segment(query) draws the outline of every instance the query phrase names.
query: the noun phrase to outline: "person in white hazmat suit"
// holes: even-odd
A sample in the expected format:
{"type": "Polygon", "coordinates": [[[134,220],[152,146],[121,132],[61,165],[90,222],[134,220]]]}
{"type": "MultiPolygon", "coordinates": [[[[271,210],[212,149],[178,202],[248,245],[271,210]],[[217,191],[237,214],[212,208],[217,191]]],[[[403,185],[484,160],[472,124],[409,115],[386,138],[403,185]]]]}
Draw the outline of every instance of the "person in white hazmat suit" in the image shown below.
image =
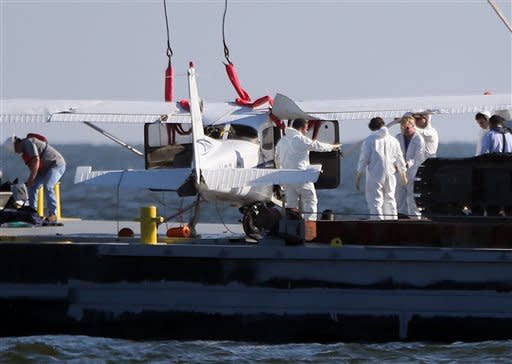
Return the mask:
{"type": "MultiPolygon", "coordinates": [[[[324,143],[311,139],[305,135],[307,131],[307,121],[303,119],[295,119],[292,124],[292,128],[288,127],[285,131],[285,135],[279,141],[276,148],[276,162],[278,168],[289,169],[299,169],[303,170],[308,169],[310,165],[309,156],[310,151],[324,152],[339,151],[341,146],[340,144],[330,144],[324,143]]],[[[302,206],[301,211],[306,221],[315,221],[317,218],[317,205],[318,201],[313,181],[303,184],[292,184],[284,186],[286,207],[291,208],[299,208],[299,200],[302,206]]]]}
{"type": "Polygon", "coordinates": [[[407,180],[405,163],[398,140],[390,135],[383,119],[379,117],[370,120],[369,127],[372,132],[363,142],[358,162],[355,183],[357,191],[360,191],[360,182],[362,174],[366,171],[366,180],[365,195],[370,215],[370,219],[375,220],[390,220],[397,219],[397,206],[395,195],[397,181],[395,175],[398,171],[402,185],[407,185],[407,180]]]}
{"type": "Polygon", "coordinates": [[[439,142],[439,138],[437,130],[431,125],[431,114],[424,113],[420,113],[414,115],[416,127],[416,132],[422,136],[424,140],[425,144],[425,158],[436,158],[439,142]]]}
{"type": "Polygon", "coordinates": [[[415,123],[415,119],[411,116],[407,116],[402,118],[400,123],[401,133],[396,136],[399,142],[406,165],[407,171],[407,186],[397,186],[397,192],[396,196],[399,215],[406,215],[410,218],[421,219],[421,213],[417,207],[414,198],[414,182],[417,171],[419,167],[425,160],[425,143],[422,136],[416,132],[415,123]]]}

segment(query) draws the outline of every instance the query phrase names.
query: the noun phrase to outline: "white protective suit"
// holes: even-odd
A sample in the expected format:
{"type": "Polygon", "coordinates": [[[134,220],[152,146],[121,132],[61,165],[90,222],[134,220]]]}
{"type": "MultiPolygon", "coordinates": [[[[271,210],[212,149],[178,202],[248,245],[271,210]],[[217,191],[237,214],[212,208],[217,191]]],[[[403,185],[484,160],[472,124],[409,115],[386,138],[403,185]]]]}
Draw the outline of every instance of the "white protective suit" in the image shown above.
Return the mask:
{"type": "MultiPolygon", "coordinates": [[[[327,152],[332,151],[334,145],[323,143],[318,141],[314,141],[293,128],[286,128],[285,134],[278,143],[276,149],[276,159],[279,168],[288,169],[299,169],[303,170],[308,169],[310,165],[309,156],[309,151],[327,152]]],[[[317,205],[318,201],[315,188],[312,182],[295,185],[285,185],[285,200],[288,208],[298,208],[300,199],[305,220],[317,220],[317,205]]]]}
{"type": "Polygon", "coordinates": [[[425,158],[435,158],[437,153],[439,142],[439,138],[438,133],[435,128],[433,128],[429,122],[425,128],[421,128],[417,127],[415,128],[416,132],[422,136],[424,140],[425,144],[425,158]]]}
{"type": "Polygon", "coordinates": [[[401,151],[399,142],[391,135],[386,127],[381,127],[381,129],[372,132],[364,141],[361,147],[361,151],[357,168],[358,174],[363,173],[366,169],[366,182],[365,195],[371,217],[371,219],[386,220],[397,219],[397,206],[395,195],[397,181],[395,175],[397,171],[406,172],[405,162],[401,151]]]}
{"type": "Polygon", "coordinates": [[[407,151],[405,151],[405,138],[403,134],[398,134],[396,138],[398,139],[405,161],[407,169],[407,174],[408,182],[406,186],[398,185],[396,197],[397,201],[398,213],[407,215],[411,218],[421,218],[421,213],[417,207],[414,198],[414,182],[415,176],[419,167],[425,160],[425,143],[422,136],[415,132],[408,146],[407,151]]]}

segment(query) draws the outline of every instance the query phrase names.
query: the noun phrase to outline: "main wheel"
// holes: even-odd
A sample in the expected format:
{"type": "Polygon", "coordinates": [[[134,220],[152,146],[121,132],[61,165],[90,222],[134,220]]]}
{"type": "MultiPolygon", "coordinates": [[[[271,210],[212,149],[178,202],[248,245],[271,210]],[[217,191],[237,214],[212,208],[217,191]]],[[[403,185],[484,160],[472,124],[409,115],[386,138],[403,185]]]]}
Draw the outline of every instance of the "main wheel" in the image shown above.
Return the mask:
{"type": "Polygon", "coordinates": [[[248,208],[245,212],[242,219],[242,223],[243,229],[246,235],[250,238],[256,240],[262,240],[262,233],[261,229],[258,225],[257,221],[259,213],[257,206],[253,205],[248,208]]]}

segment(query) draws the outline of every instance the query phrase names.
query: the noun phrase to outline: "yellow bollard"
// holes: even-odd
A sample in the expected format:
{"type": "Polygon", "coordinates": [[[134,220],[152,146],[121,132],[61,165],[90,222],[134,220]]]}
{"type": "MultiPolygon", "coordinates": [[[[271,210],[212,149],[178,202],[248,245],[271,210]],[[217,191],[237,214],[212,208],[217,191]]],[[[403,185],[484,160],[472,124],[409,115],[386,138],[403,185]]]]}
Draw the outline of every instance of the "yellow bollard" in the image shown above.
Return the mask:
{"type": "Polygon", "coordinates": [[[39,190],[38,188],[37,212],[39,216],[45,216],[44,213],[44,187],[42,186],[40,186],[39,190]]]}
{"type": "MultiPolygon", "coordinates": [[[[39,216],[45,216],[44,210],[45,204],[45,200],[44,186],[40,186],[38,190],[38,196],[37,211],[39,216]]],[[[56,197],[57,207],[56,216],[58,220],[60,220],[62,216],[61,209],[61,203],[60,182],[57,182],[54,187],[54,189],[56,197]]]]}
{"type": "Polygon", "coordinates": [[[56,214],[57,220],[60,220],[62,215],[61,214],[61,199],[60,186],[60,182],[57,182],[54,187],[55,194],[56,198],[57,205],[56,214]]]}
{"type": "Polygon", "coordinates": [[[145,244],[156,244],[158,240],[157,239],[158,224],[163,223],[163,217],[157,217],[157,211],[155,206],[140,207],[140,222],[141,238],[141,242],[145,244]]]}

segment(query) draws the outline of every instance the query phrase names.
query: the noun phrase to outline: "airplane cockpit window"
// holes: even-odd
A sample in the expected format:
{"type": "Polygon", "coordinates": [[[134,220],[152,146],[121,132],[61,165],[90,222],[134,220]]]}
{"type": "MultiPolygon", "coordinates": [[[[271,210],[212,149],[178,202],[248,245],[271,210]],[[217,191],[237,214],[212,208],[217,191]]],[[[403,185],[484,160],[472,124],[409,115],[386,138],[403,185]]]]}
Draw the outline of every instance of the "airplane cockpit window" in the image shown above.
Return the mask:
{"type": "Polygon", "coordinates": [[[261,146],[263,150],[272,150],[274,145],[273,127],[268,127],[262,131],[262,137],[261,146]]]}
{"type": "Polygon", "coordinates": [[[190,167],[192,163],[192,137],[190,124],[162,123],[147,123],[145,126],[145,162],[146,169],[159,168],[179,168],[190,167]]]}
{"type": "Polygon", "coordinates": [[[252,127],[245,125],[235,124],[231,124],[229,130],[228,139],[241,140],[252,141],[250,142],[258,143],[258,133],[256,129],[252,127]]]}
{"type": "Polygon", "coordinates": [[[210,125],[205,128],[205,135],[206,135],[214,139],[222,139],[224,132],[224,125],[210,125]]]}

